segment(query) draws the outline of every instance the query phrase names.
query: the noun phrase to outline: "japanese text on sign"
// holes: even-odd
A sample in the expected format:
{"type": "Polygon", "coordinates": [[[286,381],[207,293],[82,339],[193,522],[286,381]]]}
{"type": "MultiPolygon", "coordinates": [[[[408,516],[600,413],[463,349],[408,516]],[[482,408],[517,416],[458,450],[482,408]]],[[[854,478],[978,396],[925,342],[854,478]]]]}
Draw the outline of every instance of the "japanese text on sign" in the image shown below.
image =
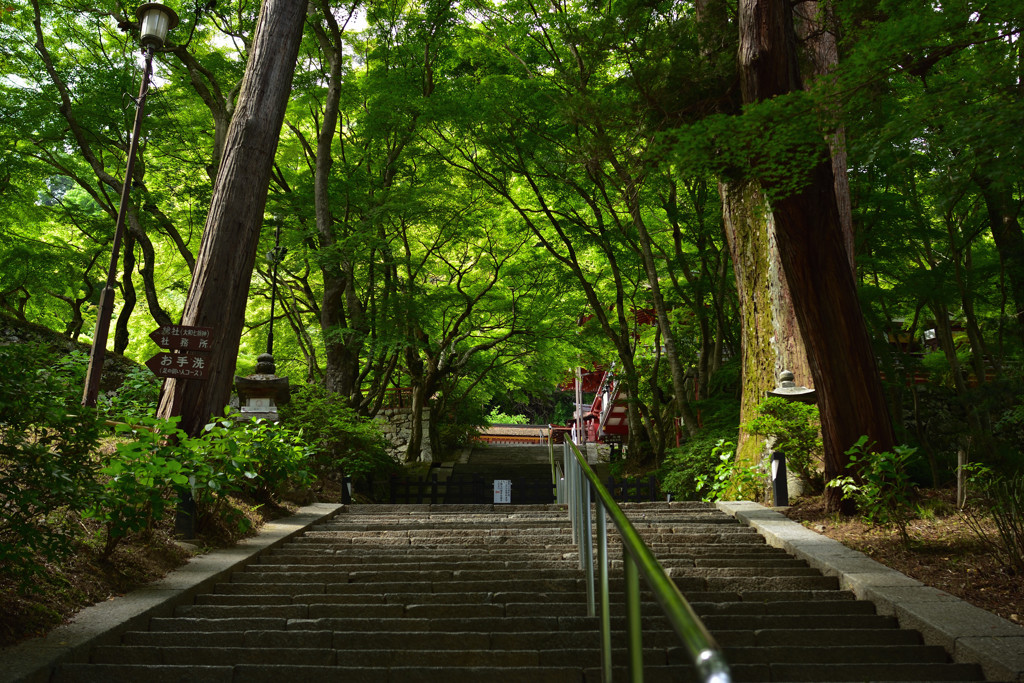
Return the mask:
{"type": "Polygon", "coordinates": [[[204,380],[208,378],[210,370],[209,356],[205,354],[192,354],[161,352],[148,359],[145,364],[157,377],[204,380]]]}

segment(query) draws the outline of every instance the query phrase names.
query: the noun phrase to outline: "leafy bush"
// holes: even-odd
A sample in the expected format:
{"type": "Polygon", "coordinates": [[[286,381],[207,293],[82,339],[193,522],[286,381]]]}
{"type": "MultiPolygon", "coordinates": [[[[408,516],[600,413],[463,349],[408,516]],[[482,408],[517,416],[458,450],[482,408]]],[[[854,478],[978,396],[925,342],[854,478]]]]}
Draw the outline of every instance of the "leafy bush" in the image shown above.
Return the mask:
{"type": "Polygon", "coordinates": [[[895,525],[905,543],[910,541],[906,523],[913,517],[912,482],[908,471],[917,449],[897,444],[892,451],[873,452],[867,436],[863,436],[845,453],[850,456],[849,461],[857,476],[838,477],[827,483],[828,487],[841,489],[844,499],[853,500],[868,524],[886,526],[895,525]]]}
{"type": "Polygon", "coordinates": [[[719,439],[711,452],[719,460],[713,475],[702,475],[697,478],[695,490],[701,495],[704,502],[712,502],[725,499],[736,500],[756,500],[760,498],[765,487],[765,473],[757,466],[742,467],[737,465],[735,457],[735,443],[719,439]]]}
{"type": "Polygon", "coordinates": [[[675,499],[684,500],[697,498],[695,492],[700,493],[697,482],[706,480],[713,475],[719,460],[714,451],[716,445],[724,439],[736,439],[736,430],[703,430],[678,447],[667,450],[661,471],[661,487],[664,492],[672,494],[675,499]]]}
{"type": "Polygon", "coordinates": [[[1024,473],[1006,477],[997,475],[987,468],[975,468],[970,483],[980,490],[981,496],[979,503],[964,511],[963,516],[968,525],[1005,568],[1017,574],[1024,574],[1024,473]],[[990,520],[995,528],[994,534],[988,527],[985,520],[990,520]]]}
{"type": "Polygon", "coordinates": [[[114,392],[101,396],[101,408],[109,419],[127,422],[133,422],[144,417],[153,417],[156,411],[162,380],[156,377],[148,368],[140,367],[133,367],[127,374],[121,386],[114,392]]]}
{"type": "Polygon", "coordinates": [[[173,491],[188,488],[190,481],[189,474],[182,462],[181,450],[176,441],[185,434],[176,428],[178,417],[168,421],[140,417],[139,426],[117,425],[114,431],[119,435],[132,437],[118,444],[114,453],[100,471],[106,477],[102,492],[84,512],[84,516],[95,519],[104,526],[105,538],[102,557],[109,557],[121,540],[131,533],[150,530],[157,519],[161,518],[168,504],[176,498],[173,491]]]}
{"type": "Polygon", "coordinates": [[[282,419],[289,426],[299,430],[315,452],[313,460],[316,471],[322,475],[345,475],[353,477],[385,477],[397,468],[397,464],[388,454],[383,436],[372,420],[360,417],[339,398],[319,385],[307,385],[293,393],[291,402],[282,407],[282,419]]]}
{"type": "Polygon", "coordinates": [[[494,408],[486,417],[487,423],[491,425],[497,424],[512,425],[522,425],[529,424],[529,418],[524,415],[511,415],[501,412],[498,408],[494,408]]]}
{"type": "Polygon", "coordinates": [[[60,521],[67,513],[80,511],[89,506],[98,490],[92,452],[98,443],[99,427],[96,412],[79,406],[83,377],[78,363],[55,358],[40,347],[32,345],[11,345],[0,349],[0,416],[0,562],[11,574],[25,580],[44,571],[35,558],[40,557],[44,561],[55,561],[72,551],[76,532],[60,521]]]}
{"type": "Polygon", "coordinates": [[[87,511],[87,515],[102,522],[107,533],[103,554],[107,557],[127,534],[149,530],[169,505],[174,505],[184,491],[190,493],[197,506],[197,527],[204,520],[219,518],[235,523],[240,532],[248,531],[249,521],[230,506],[229,495],[243,494],[265,500],[285,488],[307,486],[311,479],[308,468],[311,449],[294,433],[276,424],[262,421],[244,424],[227,417],[208,424],[200,436],[191,439],[177,427],[178,417],[166,420],[140,417],[136,426],[119,425],[114,429],[121,435],[131,435],[131,439],[117,445],[115,454],[101,471],[106,477],[103,496],[87,511]]]}
{"type": "Polygon", "coordinates": [[[787,469],[797,475],[812,492],[820,493],[824,485],[822,474],[819,464],[823,455],[823,445],[819,435],[818,418],[818,409],[816,405],[790,401],[780,397],[768,397],[757,406],[755,418],[745,425],[746,429],[774,440],[772,450],[785,453],[787,469]]]}
{"type": "MultiPolygon", "coordinates": [[[[704,430],[689,438],[682,444],[674,449],[669,449],[665,454],[665,460],[662,466],[662,490],[677,500],[693,500],[698,478],[713,475],[719,459],[714,454],[715,445],[721,440],[728,437],[724,432],[704,430]]],[[[735,438],[735,432],[731,432],[731,438],[735,438]]]]}
{"type": "Polygon", "coordinates": [[[736,429],[724,426],[716,429],[707,429],[692,437],[679,447],[668,450],[661,472],[661,489],[679,499],[700,499],[708,502],[722,499],[726,497],[740,499],[757,499],[764,484],[764,476],[758,467],[737,468],[734,460],[736,429]]]}
{"type": "Polygon", "coordinates": [[[244,493],[266,501],[286,488],[300,488],[308,486],[313,478],[309,468],[315,450],[305,442],[302,435],[280,424],[263,420],[240,422],[227,418],[206,425],[200,438],[186,440],[185,446],[191,451],[196,470],[197,482],[205,482],[206,489],[244,493]]]}
{"type": "Polygon", "coordinates": [[[439,441],[444,453],[451,453],[458,449],[471,446],[480,434],[481,427],[479,425],[460,423],[442,423],[437,426],[439,441]]]}

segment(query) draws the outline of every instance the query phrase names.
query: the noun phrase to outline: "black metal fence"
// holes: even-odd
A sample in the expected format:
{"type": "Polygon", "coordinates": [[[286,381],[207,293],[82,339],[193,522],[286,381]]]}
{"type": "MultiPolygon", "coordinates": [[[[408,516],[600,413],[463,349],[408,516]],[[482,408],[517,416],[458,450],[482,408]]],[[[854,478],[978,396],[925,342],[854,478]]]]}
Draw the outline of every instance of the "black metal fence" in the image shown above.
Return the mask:
{"type": "Polygon", "coordinates": [[[623,479],[617,480],[611,476],[604,482],[616,502],[652,502],[662,500],[659,486],[655,475],[650,475],[647,480],[638,479],[634,480],[623,479]]]}
{"type": "MultiPolygon", "coordinates": [[[[415,479],[392,477],[390,481],[389,502],[395,504],[491,504],[494,500],[493,483],[478,475],[471,477],[454,476],[442,482],[438,480],[437,475],[432,475],[428,478],[415,479]]],[[[608,478],[606,485],[617,502],[644,502],[661,500],[661,493],[656,479],[653,475],[645,480],[633,480],[608,478]]],[[[556,490],[549,479],[512,478],[511,504],[542,504],[556,502],[556,490]]]]}

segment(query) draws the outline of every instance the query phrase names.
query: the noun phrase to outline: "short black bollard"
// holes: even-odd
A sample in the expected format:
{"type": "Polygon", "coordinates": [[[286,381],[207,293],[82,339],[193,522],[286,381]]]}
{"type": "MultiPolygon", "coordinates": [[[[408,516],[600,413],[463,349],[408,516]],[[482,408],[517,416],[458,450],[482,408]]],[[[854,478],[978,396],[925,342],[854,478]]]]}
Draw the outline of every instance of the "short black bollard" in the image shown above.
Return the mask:
{"type": "Polygon", "coordinates": [[[773,505],[776,507],[782,507],[789,506],[789,500],[787,474],[784,453],[780,451],[775,451],[772,453],[771,466],[771,472],[773,495],[773,505]]]}
{"type": "Polygon", "coordinates": [[[175,513],[175,532],[178,537],[188,540],[196,538],[196,527],[195,523],[196,513],[196,503],[190,490],[182,488],[179,492],[179,499],[175,513]]]}
{"type": "Polygon", "coordinates": [[[341,504],[352,504],[352,488],[351,477],[347,476],[342,476],[341,483],[341,504]]]}

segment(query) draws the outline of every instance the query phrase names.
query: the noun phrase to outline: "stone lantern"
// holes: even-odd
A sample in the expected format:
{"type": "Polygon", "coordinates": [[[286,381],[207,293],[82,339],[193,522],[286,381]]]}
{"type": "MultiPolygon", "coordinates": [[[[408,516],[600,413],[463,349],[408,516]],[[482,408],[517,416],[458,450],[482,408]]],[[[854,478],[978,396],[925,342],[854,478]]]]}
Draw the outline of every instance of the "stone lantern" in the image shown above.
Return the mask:
{"type": "MultiPolygon", "coordinates": [[[[803,386],[797,386],[794,381],[795,377],[790,370],[782,370],[779,374],[779,385],[774,389],[766,392],[767,396],[772,396],[782,398],[788,401],[807,403],[817,403],[816,391],[803,386]]],[[[773,503],[775,507],[789,506],[788,475],[785,462],[785,455],[780,451],[773,451],[771,459],[771,475],[773,495],[773,503]]]]}
{"type": "Polygon", "coordinates": [[[278,406],[288,403],[290,399],[290,387],[288,377],[277,377],[273,356],[267,352],[258,356],[256,370],[254,374],[245,377],[235,376],[235,388],[239,398],[240,420],[250,420],[260,418],[274,421],[278,419],[278,406]]]}

